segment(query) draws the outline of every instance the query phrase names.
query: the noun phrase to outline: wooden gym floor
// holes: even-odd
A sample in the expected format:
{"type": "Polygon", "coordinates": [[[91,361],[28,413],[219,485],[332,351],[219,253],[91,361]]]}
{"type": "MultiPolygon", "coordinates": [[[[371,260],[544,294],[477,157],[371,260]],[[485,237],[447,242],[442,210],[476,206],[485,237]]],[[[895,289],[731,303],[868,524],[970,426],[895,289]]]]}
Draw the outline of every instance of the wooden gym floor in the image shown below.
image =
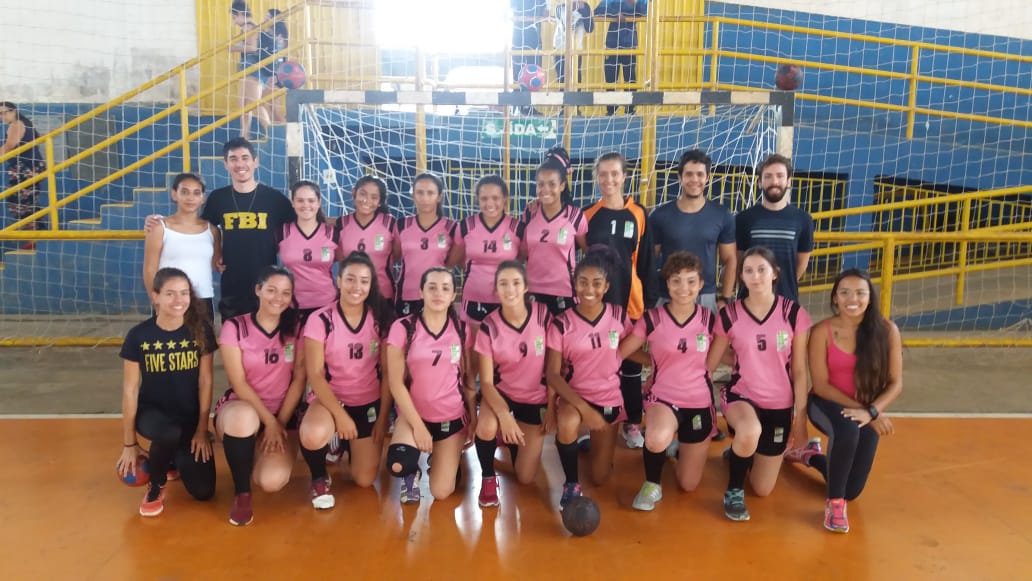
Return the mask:
{"type": "Polygon", "coordinates": [[[546,447],[543,471],[534,485],[518,486],[509,475],[508,461],[498,461],[502,505],[481,511],[476,502],[480,475],[474,453],[466,453],[464,488],[449,500],[402,508],[397,499],[397,482],[384,474],[375,490],[357,490],[342,474],[335,479],[336,509],[317,513],[307,501],[308,470],[299,460],[289,487],[275,495],[255,494],[255,522],[241,529],[228,525],[231,485],[222,450],[217,447],[218,495],[207,504],[189,500],[180,483],[171,483],[165,513],[151,520],[136,514],[142,490],[121,486],[113,475],[119,419],[72,418],[0,420],[0,520],[0,576],[4,579],[310,579],[328,575],[357,579],[505,579],[704,579],[708,578],[857,579],[1028,579],[1032,574],[1032,467],[1025,452],[1032,437],[1032,418],[898,418],[896,435],[883,440],[867,491],[848,507],[852,532],[842,536],[822,528],[823,484],[811,470],[787,466],[772,497],[747,499],[752,521],[736,524],[724,518],[720,504],[727,471],[719,456],[723,443],[713,443],[701,490],[690,494],[677,491],[668,465],[663,499],[652,514],[632,510],[629,505],[643,478],[639,452],[618,448],[614,478],[603,487],[585,489],[601,506],[602,525],[592,537],[573,538],[563,529],[555,507],[562,478],[553,447],[546,447]]]}

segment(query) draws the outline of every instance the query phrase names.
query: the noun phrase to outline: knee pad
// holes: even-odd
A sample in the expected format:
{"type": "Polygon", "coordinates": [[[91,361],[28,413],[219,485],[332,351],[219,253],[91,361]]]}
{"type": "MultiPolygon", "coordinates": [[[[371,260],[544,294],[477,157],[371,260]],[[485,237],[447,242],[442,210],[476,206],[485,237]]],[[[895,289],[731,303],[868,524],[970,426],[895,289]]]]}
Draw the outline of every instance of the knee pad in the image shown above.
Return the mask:
{"type": "Polygon", "coordinates": [[[393,444],[388,447],[386,458],[388,469],[393,476],[398,477],[405,477],[415,473],[418,468],[418,462],[420,454],[419,450],[415,447],[403,444],[393,444]]]}

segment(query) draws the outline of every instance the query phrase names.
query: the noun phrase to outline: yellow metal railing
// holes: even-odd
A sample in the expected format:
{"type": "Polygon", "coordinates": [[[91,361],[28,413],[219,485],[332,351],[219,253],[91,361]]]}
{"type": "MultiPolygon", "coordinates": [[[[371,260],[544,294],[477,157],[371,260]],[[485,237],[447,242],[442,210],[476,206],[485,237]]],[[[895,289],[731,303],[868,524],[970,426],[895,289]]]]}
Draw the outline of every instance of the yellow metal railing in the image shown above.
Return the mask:
{"type": "MultiPolygon", "coordinates": [[[[23,145],[0,157],[0,162],[36,146],[43,145],[47,169],[35,176],[0,192],[0,200],[45,180],[47,184],[47,205],[40,210],[9,225],[4,230],[15,230],[45,216],[49,217],[51,230],[60,230],[59,209],[179,148],[183,161],[183,171],[190,171],[192,166],[189,144],[195,139],[284,94],[282,89],[268,95],[257,103],[231,113],[228,118],[206,130],[190,132],[189,109],[206,96],[212,95],[233,83],[289,54],[294,54],[299,49],[293,48],[269,56],[243,70],[237,71],[223,80],[193,95],[188,95],[188,74],[196,66],[208,59],[220,57],[228,52],[230,46],[257,32],[253,31],[233,37],[226,45],[211,49],[126,93],[75,118],[29,143],[23,145]],[[120,141],[178,113],[181,137],[171,144],[59,200],[57,189],[57,174],[120,141]],[[55,139],[88,121],[172,79],[176,79],[180,98],[168,107],[68,158],[55,164],[54,145],[55,139]]],[[[283,18],[300,10],[301,4],[283,12],[283,18]]]]}

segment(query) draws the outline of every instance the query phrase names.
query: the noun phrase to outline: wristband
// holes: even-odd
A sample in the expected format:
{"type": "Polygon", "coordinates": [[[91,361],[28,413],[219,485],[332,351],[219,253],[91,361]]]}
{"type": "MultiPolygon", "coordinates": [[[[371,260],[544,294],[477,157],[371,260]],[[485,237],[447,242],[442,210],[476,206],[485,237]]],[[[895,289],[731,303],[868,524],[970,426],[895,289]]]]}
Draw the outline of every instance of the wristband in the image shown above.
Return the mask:
{"type": "Polygon", "coordinates": [[[880,414],[879,410],[873,405],[868,406],[868,411],[871,416],[871,419],[874,420],[878,418],[880,414]]]}

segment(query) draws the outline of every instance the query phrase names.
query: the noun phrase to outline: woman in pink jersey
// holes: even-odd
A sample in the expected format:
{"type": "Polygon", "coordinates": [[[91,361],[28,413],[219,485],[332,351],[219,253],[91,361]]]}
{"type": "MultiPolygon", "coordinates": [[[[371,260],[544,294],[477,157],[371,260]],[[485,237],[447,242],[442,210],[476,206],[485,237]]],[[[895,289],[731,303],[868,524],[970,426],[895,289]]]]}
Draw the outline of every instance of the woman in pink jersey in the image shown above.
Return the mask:
{"type": "Polygon", "coordinates": [[[479,357],[480,386],[482,398],[477,425],[475,445],[482,472],[482,483],[479,498],[480,507],[498,506],[498,487],[493,461],[497,445],[496,435],[501,432],[503,442],[508,445],[518,481],[524,485],[533,481],[537,475],[545,434],[555,431],[555,393],[544,382],[546,336],[551,318],[544,304],[527,302],[526,269],[520,261],[510,260],[500,263],[495,275],[495,295],[501,303],[500,308],[486,316],[477,335],[475,349],[479,357]]]}
{"type": "Polygon", "coordinates": [[[810,326],[810,317],[800,305],[774,293],[774,284],[779,272],[774,254],[766,247],[752,247],[743,254],[740,279],[750,294],[744,299],[730,304],[720,310],[716,327],[717,332],[706,363],[711,373],[721,361],[729,345],[733,348],[736,359],[730,380],[721,393],[723,413],[734,439],[729,451],[729,482],[723,500],[725,514],[730,520],[745,521],[750,518],[744,499],[744,485],[747,473],[754,492],[760,496],[768,496],[775,486],[785,451],[791,441],[801,442],[806,439],[806,401],[807,387],[806,364],[807,333],[810,326]]]}
{"type": "Polygon", "coordinates": [[[396,255],[400,256],[401,270],[398,287],[397,306],[399,314],[403,316],[418,312],[423,306],[420,283],[422,274],[431,268],[441,266],[453,267],[458,264],[454,240],[456,233],[455,222],[443,216],[443,180],[426,172],[416,177],[412,186],[412,195],[416,213],[397,222],[397,229],[394,242],[396,255]]]}
{"type": "Polygon", "coordinates": [[[334,302],[337,294],[333,281],[332,271],[338,243],[338,235],[333,226],[329,225],[321,208],[321,191],[315,182],[301,180],[291,187],[291,201],[297,217],[295,222],[284,224],[282,238],[278,245],[278,251],[282,264],[290,270],[295,279],[294,296],[300,312],[300,322],[302,326],[311,313],[334,302]]]}
{"type": "Polygon", "coordinates": [[[296,346],[299,334],[297,309],[292,307],[294,281],[290,271],[278,266],[268,266],[261,271],[255,291],[259,302],[258,311],[235,317],[223,324],[220,335],[222,357],[230,388],[215,406],[215,428],[222,441],[234,484],[235,494],[229,520],[232,525],[243,526],[252,522],[251,480],[267,492],[281,490],[289,480],[296,455],[297,445],[295,414],[306,384],[303,351],[296,346]]]}
{"type": "Polygon", "coordinates": [[[420,500],[418,460],[421,452],[433,453],[433,466],[430,476],[430,492],[435,499],[447,498],[455,489],[461,454],[467,435],[475,431],[476,408],[475,389],[465,383],[464,368],[465,326],[451,308],[456,293],[454,276],[450,269],[436,265],[423,273],[420,286],[424,306],[421,311],[397,320],[392,324],[387,340],[387,370],[390,389],[399,413],[387,455],[388,471],[402,480],[400,499],[403,504],[418,504],[420,500]]]}
{"type": "Polygon", "coordinates": [[[523,237],[524,253],[527,257],[530,295],[537,301],[546,303],[553,316],[573,305],[573,273],[577,248],[586,250],[587,222],[580,209],[564,202],[563,194],[568,183],[567,168],[553,156],[548,156],[539,167],[536,174],[537,202],[528,208],[522,219],[524,227],[523,237]]]}
{"type": "Polygon", "coordinates": [[[894,431],[891,420],[883,414],[902,392],[902,344],[898,326],[883,317],[878,307],[878,296],[867,272],[857,269],[848,269],[839,274],[831,290],[830,304],[833,315],[814,326],[809,339],[809,369],[813,386],[808,405],[809,419],[828,437],[829,451],[827,455],[821,453],[819,438],[813,440],[799,452],[785,454],[787,459],[813,467],[823,475],[827,483],[827,491],[824,526],[830,531],[844,533],[849,531],[846,503],[858,497],[864,489],[871,470],[880,436],[891,435],[894,431]]]}
{"type": "Polygon", "coordinates": [[[678,443],[677,480],[683,491],[694,491],[700,482],[711,438],[715,433],[715,413],[712,403],[712,381],[706,365],[707,355],[713,340],[715,314],[695,304],[702,286],[702,264],[698,257],[685,251],[671,253],[660,272],[670,291],[670,302],[648,311],[636,323],[632,335],[621,348],[634,351],[628,357],[653,368],[646,390],[645,406],[648,424],[643,451],[643,461],[646,480],[631,505],[637,510],[652,510],[662,497],[661,478],[667,449],[675,439],[678,443]],[[647,342],[649,352],[638,351],[647,342]]]}
{"type": "Polygon", "coordinates": [[[612,470],[618,422],[624,419],[619,371],[623,358],[619,345],[631,332],[631,323],[622,307],[602,302],[609,286],[608,274],[613,267],[615,253],[604,245],[591,248],[574,271],[577,305],[555,316],[548,330],[546,341],[547,348],[546,373],[547,385],[559,395],[556,444],[565,479],[560,502],[561,511],[574,496],[581,496],[578,472],[578,446],[576,441],[582,426],[591,432],[590,456],[592,481],[596,485],[605,482],[612,470]]]}
{"type": "Polygon", "coordinates": [[[352,190],[354,213],[343,216],[337,222],[339,233],[339,257],[344,258],[354,251],[365,252],[374,263],[378,285],[384,297],[391,301],[395,298],[394,283],[390,268],[398,259],[397,248],[394,242],[396,227],[396,221],[388,212],[386,184],[379,178],[367,175],[358,180],[352,190]]]}
{"type": "Polygon", "coordinates": [[[384,361],[382,343],[390,324],[393,310],[380,293],[373,263],[366,253],[353,252],[338,265],[338,285],[341,293],[338,302],[314,313],[305,327],[305,357],[311,391],[299,432],[303,456],[312,473],[311,498],[315,509],[327,509],[335,506],[325,460],[331,438],[335,433],[349,442],[351,474],[357,486],[370,487],[378,475],[392,401],[382,368],[384,361]]]}

